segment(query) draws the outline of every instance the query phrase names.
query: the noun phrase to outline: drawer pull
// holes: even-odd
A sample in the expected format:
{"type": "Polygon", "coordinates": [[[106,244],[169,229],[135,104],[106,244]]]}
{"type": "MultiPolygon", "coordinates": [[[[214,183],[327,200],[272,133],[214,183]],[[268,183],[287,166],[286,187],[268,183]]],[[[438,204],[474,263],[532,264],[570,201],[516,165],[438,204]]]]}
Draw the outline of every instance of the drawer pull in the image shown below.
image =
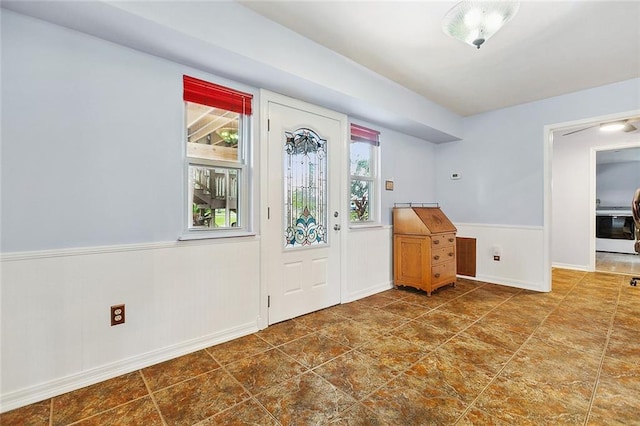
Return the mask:
{"type": "Polygon", "coordinates": [[[436,255],[432,258],[434,258],[434,260],[439,260],[440,256],[438,255],[436,255]]]}
{"type": "Polygon", "coordinates": [[[450,242],[454,242],[454,239],[453,238],[449,238],[448,242],[449,241],[450,242]]]}
{"type": "Polygon", "coordinates": [[[451,257],[455,254],[453,252],[449,252],[448,256],[449,255],[451,257]]]}
{"type": "Polygon", "coordinates": [[[436,278],[439,278],[441,274],[439,273],[438,273],[434,274],[435,279],[436,278]]]}
{"type": "Polygon", "coordinates": [[[438,244],[441,242],[438,240],[434,240],[433,242],[434,244],[438,244]]]}

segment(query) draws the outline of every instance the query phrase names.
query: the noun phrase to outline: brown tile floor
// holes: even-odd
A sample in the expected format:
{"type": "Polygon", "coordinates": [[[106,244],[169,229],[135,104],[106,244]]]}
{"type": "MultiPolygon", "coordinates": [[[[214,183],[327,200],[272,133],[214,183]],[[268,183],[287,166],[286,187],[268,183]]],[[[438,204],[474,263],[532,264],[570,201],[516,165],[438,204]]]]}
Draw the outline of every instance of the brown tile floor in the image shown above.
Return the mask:
{"type": "Polygon", "coordinates": [[[628,277],[614,274],[553,270],[553,292],[544,294],[460,279],[455,288],[446,287],[428,297],[419,291],[391,290],[351,303],[330,308],[272,326],[266,330],[1,415],[1,425],[218,425],[222,424],[289,425],[424,425],[428,424],[497,425],[585,424],[590,425],[640,424],[640,288],[628,286],[628,277]]]}

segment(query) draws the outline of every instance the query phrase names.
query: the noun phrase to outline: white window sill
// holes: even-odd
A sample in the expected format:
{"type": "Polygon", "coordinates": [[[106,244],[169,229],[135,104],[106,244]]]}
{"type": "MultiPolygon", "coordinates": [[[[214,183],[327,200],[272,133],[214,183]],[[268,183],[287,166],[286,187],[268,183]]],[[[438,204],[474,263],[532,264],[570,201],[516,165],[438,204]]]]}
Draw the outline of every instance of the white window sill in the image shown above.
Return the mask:
{"type": "Polygon", "coordinates": [[[255,232],[244,231],[228,230],[218,230],[220,231],[210,232],[205,231],[199,232],[191,232],[183,234],[178,237],[178,241],[191,241],[195,240],[216,239],[236,238],[253,237],[257,235],[255,232]]]}

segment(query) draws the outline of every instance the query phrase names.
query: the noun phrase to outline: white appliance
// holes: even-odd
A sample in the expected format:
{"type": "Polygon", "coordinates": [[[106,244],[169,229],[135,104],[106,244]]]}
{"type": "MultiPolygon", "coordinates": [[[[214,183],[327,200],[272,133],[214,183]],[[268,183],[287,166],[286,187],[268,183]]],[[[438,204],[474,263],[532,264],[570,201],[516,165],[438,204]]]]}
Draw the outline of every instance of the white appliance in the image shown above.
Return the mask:
{"type": "Polygon", "coordinates": [[[634,231],[635,227],[630,207],[598,207],[596,210],[596,250],[599,251],[635,254],[634,245],[635,241],[634,236],[634,231]]]}

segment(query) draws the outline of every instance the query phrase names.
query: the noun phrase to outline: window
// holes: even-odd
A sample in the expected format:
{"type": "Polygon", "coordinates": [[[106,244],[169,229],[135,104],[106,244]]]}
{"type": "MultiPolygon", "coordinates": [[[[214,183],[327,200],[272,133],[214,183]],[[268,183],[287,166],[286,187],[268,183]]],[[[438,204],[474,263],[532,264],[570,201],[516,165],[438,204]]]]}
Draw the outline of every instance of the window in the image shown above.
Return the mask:
{"type": "Polygon", "coordinates": [[[362,126],[351,124],[350,163],[350,223],[369,223],[378,221],[378,210],[380,189],[378,164],[379,150],[379,132],[362,126]]]}
{"type": "Polygon", "coordinates": [[[184,75],[184,98],[186,110],[186,161],[188,193],[187,208],[187,231],[206,231],[230,229],[248,229],[248,194],[248,119],[251,114],[251,95],[184,75]]]}

